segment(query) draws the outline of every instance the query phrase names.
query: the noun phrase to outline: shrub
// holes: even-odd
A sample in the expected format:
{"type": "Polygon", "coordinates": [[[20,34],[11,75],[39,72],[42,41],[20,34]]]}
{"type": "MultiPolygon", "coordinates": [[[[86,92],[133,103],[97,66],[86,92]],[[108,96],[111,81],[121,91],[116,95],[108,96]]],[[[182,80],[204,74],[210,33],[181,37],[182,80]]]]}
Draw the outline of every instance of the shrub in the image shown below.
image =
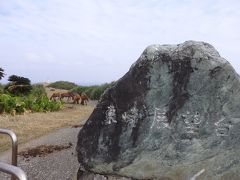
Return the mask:
{"type": "Polygon", "coordinates": [[[47,94],[43,85],[41,84],[36,84],[32,85],[32,87],[31,94],[36,97],[44,96],[48,95],[47,94]]]}
{"type": "Polygon", "coordinates": [[[50,111],[60,111],[58,110],[62,109],[63,105],[63,102],[61,101],[50,101],[49,105],[50,111]]]}
{"type": "Polygon", "coordinates": [[[0,97],[0,101],[3,107],[2,106],[3,111],[9,113],[14,109],[15,109],[16,105],[16,103],[15,99],[11,97],[12,96],[6,94],[2,94],[0,97]]]}
{"type": "Polygon", "coordinates": [[[50,101],[47,96],[43,96],[37,97],[37,98],[32,95],[23,97],[12,97],[11,95],[3,94],[1,95],[0,96],[0,113],[6,112],[7,113],[13,114],[18,113],[20,114],[26,112],[26,110],[30,110],[33,112],[43,112],[56,111],[60,110],[63,106],[63,103],[58,101],[50,101]]]}
{"type": "Polygon", "coordinates": [[[48,87],[50,87],[60,89],[70,90],[78,86],[79,85],[74,84],[76,83],[65,81],[56,81],[56,82],[49,84],[48,87]]]}
{"type": "Polygon", "coordinates": [[[4,111],[4,103],[0,101],[0,113],[1,115],[4,111]]]}
{"type": "Polygon", "coordinates": [[[26,96],[22,98],[22,99],[25,104],[25,108],[28,110],[32,110],[32,108],[36,100],[36,99],[37,98],[32,95],[28,95],[30,96],[26,96]]]}
{"type": "Polygon", "coordinates": [[[60,110],[63,106],[63,102],[59,101],[50,101],[47,96],[42,96],[38,98],[37,98],[35,103],[33,104],[32,109],[33,111],[38,112],[43,112],[56,111],[60,110]]]}
{"type": "Polygon", "coordinates": [[[110,82],[112,83],[106,83],[101,85],[85,86],[78,86],[70,90],[71,92],[75,92],[80,94],[85,93],[89,98],[93,100],[97,100],[100,99],[101,96],[107,88],[111,87],[114,83],[115,82],[110,82]]]}
{"type": "Polygon", "coordinates": [[[0,84],[0,93],[1,95],[4,91],[4,85],[0,84]]]}
{"type": "Polygon", "coordinates": [[[22,113],[26,112],[26,107],[24,102],[22,101],[18,101],[15,108],[16,113],[18,113],[22,114],[22,113]]]}
{"type": "Polygon", "coordinates": [[[13,97],[9,95],[5,94],[0,95],[1,113],[4,112],[13,114],[12,113],[18,112],[16,113],[21,113],[25,112],[26,108],[25,110],[25,104],[21,99],[17,97],[13,97]]]}

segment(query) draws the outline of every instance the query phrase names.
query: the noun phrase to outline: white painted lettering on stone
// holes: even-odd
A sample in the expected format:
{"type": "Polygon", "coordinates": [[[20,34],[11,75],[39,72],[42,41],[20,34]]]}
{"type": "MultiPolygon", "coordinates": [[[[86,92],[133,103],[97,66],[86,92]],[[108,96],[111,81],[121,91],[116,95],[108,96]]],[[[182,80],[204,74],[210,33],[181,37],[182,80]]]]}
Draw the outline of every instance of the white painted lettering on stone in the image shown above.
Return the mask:
{"type": "Polygon", "coordinates": [[[138,110],[135,106],[128,111],[129,112],[124,112],[122,115],[122,117],[123,121],[129,125],[130,126],[134,127],[137,121],[138,117],[138,110]]]}
{"type": "Polygon", "coordinates": [[[130,125],[132,125],[136,124],[136,123],[138,116],[138,109],[135,107],[133,107],[133,109],[132,107],[128,113],[126,112],[122,114],[122,117],[123,121],[130,125]]]}
{"type": "Polygon", "coordinates": [[[122,120],[123,118],[124,122],[127,122],[128,120],[128,116],[126,112],[125,111],[122,115],[122,120]]]}
{"type": "Polygon", "coordinates": [[[116,118],[116,110],[114,106],[112,105],[110,105],[107,110],[106,113],[106,119],[105,124],[109,125],[113,123],[117,123],[116,118]]]}
{"type": "Polygon", "coordinates": [[[223,117],[213,125],[217,126],[216,127],[215,131],[217,136],[228,136],[229,134],[230,129],[232,126],[229,122],[225,117],[223,117]]]}
{"type": "Polygon", "coordinates": [[[186,127],[186,132],[189,134],[193,134],[198,132],[199,130],[199,125],[202,121],[202,118],[201,120],[199,112],[194,113],[196,114],[191,114],[188,110],[186,113],[186,114],[181,115],[186,126],[185,129],[186,127]]]}
{"type": "Polygon", "coordinates": [[[166,114],[166,108],[155,108],[154,113],[154,118],[153,122],[151,126],[151,128],[156,127],[157,129],[170,128],[166,114]]]}

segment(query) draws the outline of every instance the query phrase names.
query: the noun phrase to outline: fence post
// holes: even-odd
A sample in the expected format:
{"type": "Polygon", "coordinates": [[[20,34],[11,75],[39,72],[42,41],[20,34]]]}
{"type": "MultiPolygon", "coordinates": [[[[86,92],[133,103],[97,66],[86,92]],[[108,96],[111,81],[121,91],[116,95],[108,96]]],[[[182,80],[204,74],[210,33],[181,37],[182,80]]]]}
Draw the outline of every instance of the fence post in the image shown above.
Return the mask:
{"type": "MultiPolygon", "coordinates": [[[[4,129],[0,128],[0,134],[5,134],[7,135],[11,138],[12,142],[12,164],[13,166],[17,166],[17,157],[18,145],[17,138],[16,134],[12,131],[7,129],[4,129]]],[[[15,178],[13,174],[12,176],[12,180],[15,180],[15,178]]]]}
{"type": "Polygon", "coordinates": [[[11,174],[13,176],[11,177],[18,178],[20,180],[27,180],[27,177],[24,171],[20,168],[6,163],[0,162],[0,171],[7,173],[7,174],[11,174]]]}

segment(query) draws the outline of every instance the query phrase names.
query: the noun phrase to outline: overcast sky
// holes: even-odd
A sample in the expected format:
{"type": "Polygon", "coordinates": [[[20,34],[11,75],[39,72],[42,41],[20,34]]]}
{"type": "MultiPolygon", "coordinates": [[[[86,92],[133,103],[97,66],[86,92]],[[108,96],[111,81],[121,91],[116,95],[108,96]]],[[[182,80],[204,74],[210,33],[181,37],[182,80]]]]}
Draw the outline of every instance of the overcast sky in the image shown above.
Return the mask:
{"type": "MultiPolygon", "coordinates": [[[[240,72],[240,61],[239,57],[240,41],[240,0],[234,0],[117,0],[0,0],[0,65],[5,71],[7,77],[14,74],[30,78],[34,82],[39,82],[63,80],[72,81],[78,83],[100,83],[113,81],[118,79],[127,72],[131,64],[135,62],[147,45],[154,44],[177,44],[189,40],[206,41],[213,45],[223,57],[227,59],[234,67],[239,74],[240,72]]],[[[7,82],[5,78],[0,82],[7,82]]]]}

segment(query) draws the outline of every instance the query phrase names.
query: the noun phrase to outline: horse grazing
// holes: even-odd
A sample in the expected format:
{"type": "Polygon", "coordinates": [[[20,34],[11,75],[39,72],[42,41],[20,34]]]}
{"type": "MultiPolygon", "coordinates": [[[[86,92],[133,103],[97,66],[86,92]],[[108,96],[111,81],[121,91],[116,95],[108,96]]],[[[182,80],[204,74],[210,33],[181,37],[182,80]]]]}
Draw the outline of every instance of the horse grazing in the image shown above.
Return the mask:
{"type": "Polygon", "coordinates": [[[61,93],[60,98],[61,100],[66,97],[67,97],[67,101],[69,101],[71,98],[73,101],[74,97],[74,94],[70,92],[66,92],[68,93],[61,93]]]}
{"type": "Polygon", "coordinates": [[[61,98],[61,94],[59,93],[53,93],[50,98],[50,100],[52,100],[56,101],[56,100],[61,98]]]}
{"type": "Polygon", "coordinates": [[[87,105],[87,103],[89,100],[88,96],[86,94],[82,94],[84,95],[81,95],[81,105],[87,105]]]}
{"type": "Polygon", "coordinates": [[[74,103],[79,104],[80,99],[81,101],[81,97],[78,93],[74,93],[73,103],[76,104],[74,103]]]}

